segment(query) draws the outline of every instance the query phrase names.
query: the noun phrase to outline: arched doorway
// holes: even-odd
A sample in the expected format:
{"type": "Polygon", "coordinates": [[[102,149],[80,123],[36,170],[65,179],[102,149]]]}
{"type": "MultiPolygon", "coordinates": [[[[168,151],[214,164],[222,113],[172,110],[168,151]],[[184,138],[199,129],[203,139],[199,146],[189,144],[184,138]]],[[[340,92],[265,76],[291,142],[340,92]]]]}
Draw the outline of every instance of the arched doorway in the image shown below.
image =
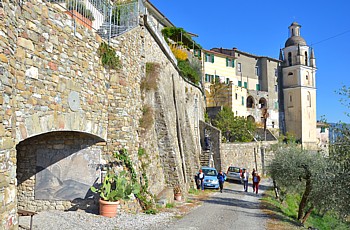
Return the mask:
{"type": "Polygon", "coordinates": [[[259,107],[260,109],[267,108],[267,100],[266,99],[262,97],[262,98],[259,99],[259,107]]]}
{"type": "Polygon", "coordinates": [[[252,96],[248,96],[247,99],[247,104],[246,102],[247,108],[254,108],[255,106],[254,98],[252,96]]]}
{"type": "Polygon", "coordinates": [[[86,133],[63,131],[58,131],[43,134],[26,139],[22,141],[16,146],[17,154],[17,170],[18,208],[23,209],[28,209],[34,211],[39,211],[53,209],[65,210],[71,208],[74,204],[86,207],[93,203],[93,197],[89,189],[100,177],[100,170],[102,146],[96,144],[105,141],[100,138],[86,133]]]}

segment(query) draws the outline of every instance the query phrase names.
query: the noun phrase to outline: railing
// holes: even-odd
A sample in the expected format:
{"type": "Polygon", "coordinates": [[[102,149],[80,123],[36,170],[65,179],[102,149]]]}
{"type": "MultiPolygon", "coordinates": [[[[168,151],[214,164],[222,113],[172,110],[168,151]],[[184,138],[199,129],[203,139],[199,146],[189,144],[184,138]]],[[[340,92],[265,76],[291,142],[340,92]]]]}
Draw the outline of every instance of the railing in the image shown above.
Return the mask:
{"type": "Polygon", "coordinates": [[[142,0],[135,0],[133,2],[115,5],[111,5],[108,1],[104,0],[46,0],[49,2],[57,4],[62,10],[72,17],[75,22],[82,24],[88,28],[95,30],[105,39],[109,39],[119,35],[139,25],[139,17],[141,13],[145,13],[145,7],[143,4],[142,0]]]}

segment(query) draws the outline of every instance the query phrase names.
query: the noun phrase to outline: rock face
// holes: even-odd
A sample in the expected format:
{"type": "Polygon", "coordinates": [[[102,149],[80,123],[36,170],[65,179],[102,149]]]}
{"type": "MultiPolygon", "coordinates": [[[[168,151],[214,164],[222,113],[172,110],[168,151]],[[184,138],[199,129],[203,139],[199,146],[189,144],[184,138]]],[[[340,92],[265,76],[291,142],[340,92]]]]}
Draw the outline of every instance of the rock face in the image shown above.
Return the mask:
{"type": "MultiPolygon", "coordinates": [[[[39,199],[43,194],[36,191],[40,183],[41,162],[48,162],[45,166],[53,174],[51,182],[58,186],[64,182],[59,178],[65,178],[71,189],[89,183],[78,170],[67,174],[66,165],[80,153],[84,152],[88,156],[96,155],[100,157],[87,157],[86,163],[76,163],[71,167],[96,167],[96,180],[99,180],[101,167],[107,162],[114,161],[113,154],[120,149],[126,149],[136,169],[139,178],[147,179],[149,191],[156,195],[169,185],[179,184],[185,189],[193,180],[193,176],[199,166],[200,143],[199,138],[199,120],[203,120],[205,103],[201,90],[183,79],[174,63],[170,60],[159,42],[149,30],[145,21],[135,28],[111,41],[111,46],[116,49],[121,61],[122,68],[117,71],[104,68],[101,63],[96,51],[103,40],[91,30],[77,24],[75,30],[70,16],[59,11],[52,4],[34,0],[25,2],[20,6],[16,3],[5,0],[0,3],[0,185],[0,225],[7,229],[14,229],[18,224],[17,211],[18,207],[35,211],[50,209],[62,210],[71,208],[77,200],[39,199]],[[142,83],[146,79],[147,67],[151,65],[157,66],[156,87],[149,89],[142,88],[142,83]],[[145,122],[148,115],[148,125],[144,127],[145,122]],[[41,157],[51,158],[43,161],[41,157]]],[[[61,196],[70,196],[66,186],[49,192],[47,186],[43,186],[50,195],[62,191],[61,196]]],[[[136,200],[121,205],[126,210],[139,210],[136,200]]]]}

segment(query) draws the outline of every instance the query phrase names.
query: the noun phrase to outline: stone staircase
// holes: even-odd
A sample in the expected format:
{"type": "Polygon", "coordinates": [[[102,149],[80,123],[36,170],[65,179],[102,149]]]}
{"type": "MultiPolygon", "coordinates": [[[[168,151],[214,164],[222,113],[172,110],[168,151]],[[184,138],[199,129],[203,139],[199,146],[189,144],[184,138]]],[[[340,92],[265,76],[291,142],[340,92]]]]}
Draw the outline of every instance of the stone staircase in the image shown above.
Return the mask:
{"type": "Polygon", "coordinates": [[[203,150],[200,155],[200,165],[203,166],[209,166],[210,152],[209,150],[203,150]]]}
{"type": "Polygon", "coordinates": [[[110,26],[110,23],[105,21],[100,27],[97,31],[97,32],[102,38],[107,39],[109,38],[109,34],[111,34],[111,38],[115,37],[125,32],[130,28],[126,26],[120,26],[112,24],[110,26]]]}

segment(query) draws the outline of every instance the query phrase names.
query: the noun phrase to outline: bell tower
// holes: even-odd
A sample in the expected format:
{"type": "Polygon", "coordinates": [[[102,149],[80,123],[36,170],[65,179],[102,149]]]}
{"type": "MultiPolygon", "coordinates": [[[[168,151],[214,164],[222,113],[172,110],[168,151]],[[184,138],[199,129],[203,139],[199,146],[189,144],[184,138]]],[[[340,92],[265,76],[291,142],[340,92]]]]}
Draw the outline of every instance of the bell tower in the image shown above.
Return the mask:
{"type": "Polygon", "coordinates": [[[294,135],[302,144],[305,148],[311,149],[315,149],[317,145],[316,130],[316,66],[314,53],[313,49],[309,47],[304,39],[300,35],[300,30],[301,26],[298,23],[294,22],[289,26],[289,36],[280,55],[281,64],[283,98],[285,131],[294,135]]]}

